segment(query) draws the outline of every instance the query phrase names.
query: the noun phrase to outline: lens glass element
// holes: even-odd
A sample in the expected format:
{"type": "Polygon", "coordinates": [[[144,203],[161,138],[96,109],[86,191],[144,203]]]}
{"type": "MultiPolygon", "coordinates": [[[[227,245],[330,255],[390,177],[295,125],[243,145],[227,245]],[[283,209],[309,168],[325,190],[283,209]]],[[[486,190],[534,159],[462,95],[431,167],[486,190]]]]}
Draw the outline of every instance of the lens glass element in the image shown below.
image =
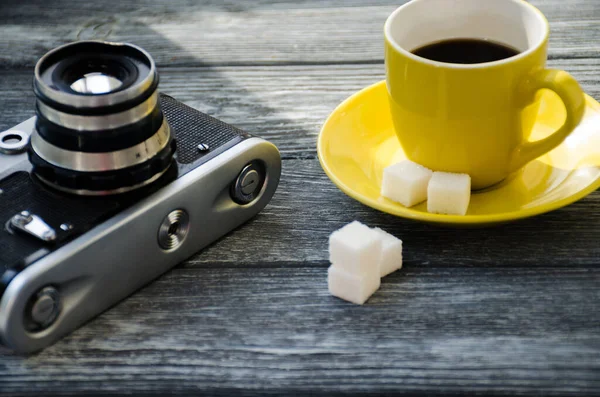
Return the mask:
{"type": "Polygon", "coordinates": [[[82,94],[105,94],[113,91],[121,87],[122,83],[119,79],[101,72],[90,72],[92,73],[87,73],[82,77],[78,79],[70,85],[70,88],[75,91],[82,94]]]}

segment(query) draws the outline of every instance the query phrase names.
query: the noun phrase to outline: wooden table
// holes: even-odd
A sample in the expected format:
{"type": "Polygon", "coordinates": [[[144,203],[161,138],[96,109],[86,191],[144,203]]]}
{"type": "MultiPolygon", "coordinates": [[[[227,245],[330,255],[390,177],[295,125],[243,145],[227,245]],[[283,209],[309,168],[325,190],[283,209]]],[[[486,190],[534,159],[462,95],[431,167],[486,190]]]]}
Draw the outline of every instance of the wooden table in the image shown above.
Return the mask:
{"type": "MultiPolygon", "coordinates": [[[[51,48],[72,40],[93,38],[132,42],[149,50],[159,66],[162,90],[205,112],[274,142],[284,157],[282,181],[274,200],[258,217],[40,354],[26,358],[0,351],[0,394],[52,395],[109,393],[194,395],[199,393],[240,395],[365,393],[376,392],[433,395],[600,395],[600,194],[596,193],[564,209],[510,225],[482,230],[452,230],[418,224],[374,211],[345,196],[326,178],[316,158],[316,138],[323,121],[338,103],[362,87],[383,79],[382,24],[400,1],[324,0],[140,0],[83,1],[63,0],[24,0],[0,3],[0,131],[33,115],[32,69],[37,59],[51,48]],[[328,233],[355,219],[386,229],[405,240],[405,267],[387,278],[366,306],[356,306],[328,296],[326,281],[328,233]]],[[[590,95],[600,99],[600,2],[596,0],[531,0],[547,15],[553,29],[549,65],[571,71],[590,95]]]]}

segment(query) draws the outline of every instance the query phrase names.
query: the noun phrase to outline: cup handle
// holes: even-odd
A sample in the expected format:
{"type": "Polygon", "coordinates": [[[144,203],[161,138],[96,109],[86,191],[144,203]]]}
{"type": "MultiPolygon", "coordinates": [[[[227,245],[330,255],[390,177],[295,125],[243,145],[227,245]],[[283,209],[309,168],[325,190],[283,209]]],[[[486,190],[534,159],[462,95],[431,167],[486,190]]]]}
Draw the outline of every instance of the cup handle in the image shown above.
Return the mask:
{"type": "Polygon", "coordinates": [[[519,169],[531,161],[550,151],[560,144],[577,126],[581,121],[583,117],[585,109],[585,98],[584,93],[579,84],[569,73],[561,70],[544,69],[532,74],[525,84],[526,89],[523,93],[531,95],[541,89],[549,89],[555,92],[561,99],[565,106],[567,115],[564,123],[559,129],[549,136],[543,139],[536,141],[523,143],[514,150],[509,167],[509,171],[513,172],[519,169]]]}

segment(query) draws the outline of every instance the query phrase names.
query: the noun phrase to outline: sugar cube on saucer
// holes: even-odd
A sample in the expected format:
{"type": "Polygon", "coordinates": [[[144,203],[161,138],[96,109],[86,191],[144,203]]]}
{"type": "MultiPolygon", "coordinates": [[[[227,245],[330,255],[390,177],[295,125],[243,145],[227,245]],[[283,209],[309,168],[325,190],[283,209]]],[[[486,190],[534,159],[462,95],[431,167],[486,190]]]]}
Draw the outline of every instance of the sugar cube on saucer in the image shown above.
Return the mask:
{"type": "Polygon", "coordinates": [[[374,230],[380,237],[382,244],[380,263],[380,277],[384,277],[402,268],[402,264],[403,258],[402,254],[403,250],[403,241],[379,228],[375,228],[374,230]]]}
{"type": "Polygon", "coordinates": [[[379,273],[365,274],[354,274],[346,271],[335,265],[331,265],[328,270],[328,285],[329,293],[334,296],[359,305],[364,304],[367,300],[380,286],[380,278],[379,273]]]}
{"type": "Polygon", "coordinates": [[[381,242],[378,234],[367,226],[357,221],[355,221],[332,233],[329,238],[329,255],[331,263],[348,272],[356,275],[375,274],[379,275],[379,265],[381,253],[381,242]]]}
{"type": "Polygon", "coordinates": [[[471,180],[470,175],[441,172],[434,172],[428,186],[428,197],[427,208],[428,212],[433,213],[457,215],[465,215],[469,206],[471,193],[471,180]]]}
{"type": "Polygon", "coordinates": [[[427,199],[427,189],[429,181],[432,176],[433,172],[425,167],[411,161],[406,160],[388,167],[384,169],[381,192],[382,196],[386,197],[407,207],[411,207],[424,201],[427,199]]]}

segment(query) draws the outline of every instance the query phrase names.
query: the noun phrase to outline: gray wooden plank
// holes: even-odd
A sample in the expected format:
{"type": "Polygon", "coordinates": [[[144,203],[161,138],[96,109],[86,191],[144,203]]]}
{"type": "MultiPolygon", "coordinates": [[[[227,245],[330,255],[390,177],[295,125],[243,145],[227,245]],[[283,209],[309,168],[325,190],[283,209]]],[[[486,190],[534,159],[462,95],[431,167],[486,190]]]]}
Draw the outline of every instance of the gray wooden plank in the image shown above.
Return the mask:
{"type": "Polygon", "coordinates": [[[344,194],[329,180],[320,167],[318,160],[288,160],[283,162],[283,173],[279,187],[271,203],[253,220],[229,234],[202,252],[190,258],[187,265],[209,267],[320,267],[328,262],[327,244],[329,234],[353,220],[358,220],[372,227],[380,227],[404,240],[404,261],[412,267],[536,267],[543,268],[549,266],[572,268],[600,265],[600,247],[597,243],[600,239],[600,192],[596,192],[584,199],[565,208],[547,214],[505,225],[489,228],[483,232],[479,229],[455,229],[438,227],[407,220],[377,211],[361,204],[344,194]]]}
{"type": "MultiPolygon", "coordinates": [[[[277,67],[180,69],[165,71],[161,85],[165,91],[204,111],[266,138],[277,144],[287,159],[312,159],[308,161],[285,161],[281,185],[271,205],[249,225],[240,229],[192,259],[190,263],[210,265],[215,263],[238,264],[242,266],[262,266],[266,263],[287,263],[303,266],[321,265],[327,260],[326,247],[328,233],[355,219],[387,229],[406,240],[406,260],[414,266],[443,266],[454,265],[477,266],[576,266],[598,264],[600,249],[596,242],[600,236],[600,196],[596,193],[582,201],[559,211],[513,224],[490,229],[485,233],[475,230],[450,231],[404,220],[372,210],[345,196],[327,179],[315,158],[316,135],[327,114],[344,98],[363,86],[382,78],[380,67],[375,65],[337,67],[335,71],[325,67],[277,67]]],[[[0,128],[6,128],[30,116],[33,102],[29,72],[0,72],[0,93],[4,108],[0,128]]],[[[568,68],[591,94],[598,96],[597,59],[553,61],[551,66],[568,68]]]]}
{"type": "MultiPolygon", "coordinates": [[[[232,65],[294,63],[335,63],[380,62],[383,58],[382,26],[386,18],[395,8],[407,0],[379,0],[367,5],[356,0],[352,0],[347,5],[340,0],[320,2],[316,0],[293,1],[223,2],[208,0],[195,2],[187,0],[80,2],[75,3],[71,0],[40,1],[36,0],[23,0],[12,4],[4,2],[0,4],[0,67],[31,66],[46,51],[60,44],[79,39],[103,39],[132,42],[148,49],[162,66],[232,65]]],[[[596,39],[600,34],[600,4],[595,0],[534,0],[530,1],[548,15],[552,28],[550,56],[563,58],[598,57],[596,39]]]]}
{"type": "MultiPolygon", "coordinates": [[[[563,210],[507,226],[481,231],[439,229],[380,214],[349,199],[329,182],[314,159],[316,135],[324,119],[339,102],[358,89],[382,78],[380,30],[384,18],[399,2],[377,0],[366,7],[360,1],[219,1],[159,0],[95,2],[39,1],[23,0],[16,4],[0,3],[0,67],[31,67],[37,58],[52,46],[78,38],[104,38],[133,41],[149,49],[163,68],[163,90],[204,111],[278,143],[286,159],[282,184],[272,204],[257,218],[40,355],[25,359],[0,350],[0,394],[59,395],[90,393],[198,394],[199,389],[217,394],[353,394],[371,392],[439,394],[600,395],[600,318],[597,311],[600,214],[598,193],[563,210]],[[364,307],[356,307],[327,296],[325,282],[327,234],[354,218],[386,229],[406,240],[406,269],[386,279],[379,293],[364,307]],[[278,64],[299,63],[364,63],[368,65],[327,67],[179,68],[175,66],[278,64]]],[[[595,43],[600,19],[599,4],[596,0],[536,0],[553,25],[551,65],[571,70],[591,95],[599,97],[595,43]]],[[[30,71],[0,72],[1,130],[30,116],[33,102],[30,71]]]]}
{"type": "Polygon", "coordinates": [[[600,265],[600,259],[600,193],[596,192],[581,201],[554,212],[514,223],[486,229],[451,229],[422,224],[379,212],[357,202],[339,191],[321,170],[318,160],[290,160],[284,162],[282,179],[278,190],[270,205],[249,224],[235,231],[190,260],[190,264],[208,266],[262,266],[266,264],[286,266],[321,266],[328,262],[327,247],[329,234],[349,222],[358,220],[370,226],[382,228],[404,240],[404,260],[412,267],[474,266],[479,267],[535,267],[558,266],[571,267],[600,265]]]}
{"type": "Polygon", "coordinates": [[[310,268],[282,267],[269,269],[186,267],[175,270],[41,354],[26,359],[4,354],[0,363],[0,394],[26,392],[30,395],[70,395],[87,392],[151,393],[162,394],[207,392],[213,394],[307,394],[355,393],[371,391],[404,393],[419,392],[426,395],[474,393],[512,395],[600,395],[600,312],[596,309],[600,299],[599,268],[557,269],[416,268],[409,266],[385,279],[380,290],[362,308],[328,296],[326,284],[326,267],[310,268]]]}
{"type": "MultiPolygon", "coordinates": [[[[254,67],[161,68],[161,90],[200,110],[269,140],[276,144],[286,158],[316,158],[316,137],[326,118],[335,107],[353,93],[384,78],[384,68],[382,64],[368,65],[254,67]]],[[[0,102],[2,109],[0,120],[0,131],[29,118],[33,114],[32,72],[28,70],[15,71],[0,71],[0,102]]],[[[550,67],[566,69],[574,75],[590,95],[600,99],[600,59],[575,59],[571,60],[554,60],[549,62],[550,67]]]]}

